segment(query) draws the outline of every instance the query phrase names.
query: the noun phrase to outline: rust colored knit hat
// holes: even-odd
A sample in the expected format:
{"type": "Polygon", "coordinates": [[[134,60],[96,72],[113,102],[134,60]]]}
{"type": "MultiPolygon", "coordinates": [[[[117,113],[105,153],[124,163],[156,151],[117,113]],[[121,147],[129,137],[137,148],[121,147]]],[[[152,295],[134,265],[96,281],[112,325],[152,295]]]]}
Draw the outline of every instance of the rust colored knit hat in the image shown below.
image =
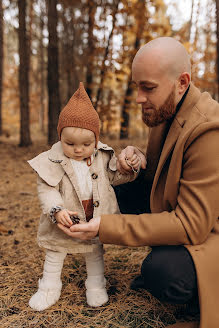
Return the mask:
{"type": "Polygon", "coordinates": [[[77,127],[90,130],[94,132],[96,139],[96,145],[97,145],[99,138],[100,125],[99,118],[98,114],[94,108],[82,82],[80,82],[79,87],[70,99],[59,115],[59,117],[57,129],[60,140],[61,138],[61,132],[64,127],[77,127]]]}

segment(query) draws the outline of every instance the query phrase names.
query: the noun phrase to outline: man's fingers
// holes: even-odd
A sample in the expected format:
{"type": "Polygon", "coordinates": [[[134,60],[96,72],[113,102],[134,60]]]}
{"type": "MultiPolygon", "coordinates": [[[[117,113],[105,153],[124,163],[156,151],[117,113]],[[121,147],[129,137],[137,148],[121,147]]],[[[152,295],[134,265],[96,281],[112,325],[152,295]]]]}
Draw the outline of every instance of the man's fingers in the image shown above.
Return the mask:
{"type": "MultiPolygon", "coordinates": [[[[120,173],[125,174],[129,174],[130,170],[130,168],[128,165],[128,170],[123,169],[123,168],[118,160],[117,162],[116,166],[117,164],[117,169],[120,173]]],[[[127,166],[127,163],[126,164],[127,166]]]]}
{"type": "Polygon", "coordinates": [[[141,167],[142,169],[146,169],[146,166],[147,162],[145,156],[141,151],[136,148],[136,153],[139,157],[141,161],[141,167]]]}
{"type": "MultiPolygon", "coordinates": [[[[57,226],[61,229],[59,230],[61,230],[69,236],[73,238],[79,239],[82,240],[89,240],[93,238],[92,234],[91,233],[81,232],[72,232],[70,229],[59,223],[58,224],[57,226]]],[[[79,225],[78,223],[77,227],[79,225]]],[[[79,224],[82,225],[84,224],[79,224]]]]}
{"type": "Polygon", "coordinates": [[[126,155],[126,158],[130,160],[134,155],[135,153],[135,147],[131,146],[127,146],[124,150],[126,155]]]}
{"type": "Polygon", "coordinates": [[[123,149],[118,157],[118,161],[117,168],[122,174],[131,172],[132,168],[128,165],[127,161],[132,161],[132,159],[135,160],[137,154],[141,161],[141,168],[144,169],[146,168],[146,160],[144,155],[140,150],[133,146],[128,146],[124,149],[123,149]]]}
{"type": "Polygon", "coordinates": [[[145,156],[143,155],[141,159],[141,167],[142,169],[146,169],[146,166],[147,162],[145,156]]]}
{"type": "Polygon", "coordinates": [[[127,161],[126,152],[125,154],[124,149],[118,157],[118,162],[120,166],[120,167],[119,171],[122,172],[120,173],[131,172],[131,169],[129,165],[128,166],[126,159],[127,161]]]}
{"type": "Polygon", "coordinates": [[[87,232],[92,231],[92,227],[91,229],[90,224],[91,223],[81,222],[78,224],[73,225],[70,227],[70,231],[73,232],[87,232]]]}
{"type": "Polygon", "coordinates": [[[135,158],[131,160],[131,165],[140,164],[140,158],[138,157],[135,158]]]}
{"type": "Polygon", "coordinates": [[[101,218],[99,217],[98,217],[91,219],[88,223],[86,222],[80,223],[76,225],[72,225],[70,228],[66,227],[61,224],[57,223],[59,224],[57,226],[64,232],[68,235],[73,238],[76,238],[82,240],[89,240],[95,238],[98,234],[100,223],[101,218]]]}
{"type": "Polygon", "coordinates": [[[68,229],[70,228],[68,228],[62,224],[60,223],[57,224],[57,225],[59,229],[66,233],[67,235],[71,236],[71,231],[68,229]]]}

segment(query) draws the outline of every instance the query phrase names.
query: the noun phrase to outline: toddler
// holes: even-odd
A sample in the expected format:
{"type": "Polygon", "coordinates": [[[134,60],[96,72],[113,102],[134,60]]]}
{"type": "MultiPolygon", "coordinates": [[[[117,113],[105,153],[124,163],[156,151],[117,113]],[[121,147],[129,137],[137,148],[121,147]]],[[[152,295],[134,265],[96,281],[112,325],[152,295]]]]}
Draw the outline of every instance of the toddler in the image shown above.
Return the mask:
{"type": "Polygon", "coordinates": [[[89,221],[92,217],[96,217],[102,214],[109,214],[120,213],[112,185],[117,185],[134,180],[140,167],[140,159],[135,155],[128,162],[133,168],[133,172],[125,176],[116,170],[116,159],[113,149],[99,141],[99,117],[92,104],[84,88],[83,83],[80,83],[79,88],[71,98],[60,114],[57,129],[60,141],[54,144],[51,149],[40,154],[28,162],[38,175],[38,195],[42,210],[37,237],[39,245],[45,248],[46,252],[42,279],[39,280],[38,290],[31,298],[29,302],[30,307],[38,311],[46,310],[59,299],[62,286],[61,275],[64,259],[68,253],[83,253],[86,264],[87,278],[85,282],[87,302],[89,306],[96,307],[101,306],[109,300],[106,289],[106,281],[104,274],[103,247],[98,238],[88,241],[82,241],[74,239],[68,236],[57,227],[57,222],[69,227],[75,222],[73,215],[77,214],[80,220],[89,221]]]}

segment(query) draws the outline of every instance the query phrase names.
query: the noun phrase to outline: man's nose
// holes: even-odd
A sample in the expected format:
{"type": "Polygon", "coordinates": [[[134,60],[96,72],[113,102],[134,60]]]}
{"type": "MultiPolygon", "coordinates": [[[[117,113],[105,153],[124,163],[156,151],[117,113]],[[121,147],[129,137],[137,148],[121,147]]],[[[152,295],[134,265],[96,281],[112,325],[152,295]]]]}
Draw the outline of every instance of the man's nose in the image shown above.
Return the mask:
{"type": "Polygon", "coordinates": [[[147,100],[147,98],[145,94],[140,90],[138,90],[137,97],[136,96],[136,101],[138,104],[145,103],[147,100]]]}

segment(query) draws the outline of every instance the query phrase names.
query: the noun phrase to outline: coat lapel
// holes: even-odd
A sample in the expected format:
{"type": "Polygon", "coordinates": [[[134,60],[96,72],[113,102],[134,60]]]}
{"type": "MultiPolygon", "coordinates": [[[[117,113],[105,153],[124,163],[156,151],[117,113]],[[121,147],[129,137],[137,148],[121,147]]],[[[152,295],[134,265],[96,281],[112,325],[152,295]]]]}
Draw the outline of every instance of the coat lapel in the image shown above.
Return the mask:
{"type": "Polygon", "coordinates": [[[77,196],[80,203],[82,204],[81,199],[81,197],[78,185],[77,178],[74,172],[70,159],[64,155],[61,144],[61,142],[60,141],[55,144],[54,144],[49,152],[49,156],[48,154],[49,159],[53,162],[59,163],[70,180],[72,184],[73,185],[77,196]]]}
{"type": "Polygon", "coordinates": [[[81,195],[79,190],[77,178],[74,172],[70,159],[66,157],[60,164],[73,185],[79,201],[81,204],[81,195]]]}
{"type": "Polygon", "coordinates": [[[158,164],[163,146],[169,129],[169,126],[166,121],[158,126],[151,129],[149,135],[149,141],[148,143],[146,156],[147,160],[147,168],[145,172],[145,178],[148,182],[152,182],[154,178],[158,164]]]}
{"type": "MultiPolygon", "coordinates": [[[[155,191],[164,165],[171,154],[179,137],[186,122],[190,114],[192,108],[200,97],[200,93],[198,89],[191,83],[189,91],[181,107],[176,115],[168,131],[168,127],[166,130],[166,138],[164,143],[163,143],[163,148],[160,154],[160,158],[156,167],[157,167],[152,186],[150,199],[151,211],[156,211],[155,206],[153,203],[155,191]]],[[[160,144],[162,145],[161,141],[160,144]]],[[[165,137],[165,135],[162,136],[165,137]]],[[[156,161],[155,164],[156,166],[156,161]]]]}
{"type": "Polygon", "coordinates": [[[157,186],[160,175],[161,175],[162,169],[165,163],[172,152],[173,149],[179,136],[181,131],[181,127],[176,120],[174,120],[170,128],[165,141],[160,157],[154,179],[152,187],[150,200],[152,213],[153,212],[154,206],[153,202],[154,196],[155,191],[157,186]]]}

